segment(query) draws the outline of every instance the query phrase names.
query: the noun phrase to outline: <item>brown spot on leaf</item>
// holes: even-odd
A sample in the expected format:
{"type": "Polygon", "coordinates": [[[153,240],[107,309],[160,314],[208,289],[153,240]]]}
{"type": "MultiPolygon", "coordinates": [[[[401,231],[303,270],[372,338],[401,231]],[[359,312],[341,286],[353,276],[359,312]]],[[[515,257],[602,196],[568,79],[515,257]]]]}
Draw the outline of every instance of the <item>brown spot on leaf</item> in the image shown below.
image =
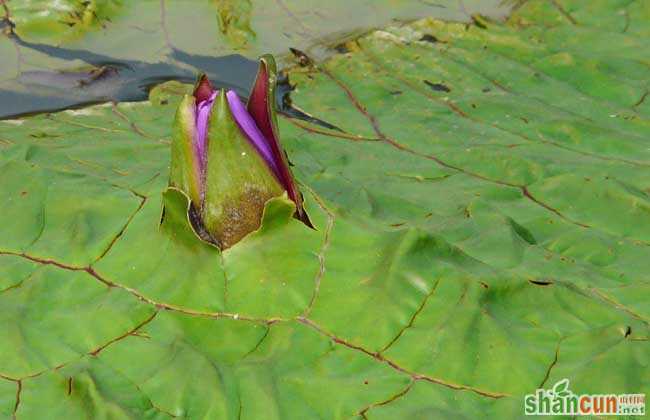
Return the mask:
{"type": "Polygon", "coordinates": [[[451,90],[449,87],[442,83],[434,83],[427,80],[423,80],[423,82],[433,90],[435,91],[446,92],[450,92],[451,90]]]}
{"type": "Polygon", "coordinates": [[[298,61],[298,64],[303,67],[305,67],[309,66],[313,64],[313,60],[307,56],[307,54],[300,50],[293,48],[289,48],[290,51],[298,61]]]}
{"type": "Polygon", "coordinates": [[[346,45],[346,43],[340,43],[335,46],[334,45],[334,50],[338,52],[339,53],[344,54],[350,52],[349,48],[346,45]]]}
{"type": "Polygon", "coordinates": [[[438,38],[437,38],[433,35],[429,34],[425,34],[418,40],[421,41],[432,43],[436,43],[439,42],[438,38]]]}
{"type": "Polygon", "coordinates": [[[549,279],[537,279],[533,280],[528,280],[530,283],[539,286],[548,286],[553,284],[553,281],[549,279]]]}

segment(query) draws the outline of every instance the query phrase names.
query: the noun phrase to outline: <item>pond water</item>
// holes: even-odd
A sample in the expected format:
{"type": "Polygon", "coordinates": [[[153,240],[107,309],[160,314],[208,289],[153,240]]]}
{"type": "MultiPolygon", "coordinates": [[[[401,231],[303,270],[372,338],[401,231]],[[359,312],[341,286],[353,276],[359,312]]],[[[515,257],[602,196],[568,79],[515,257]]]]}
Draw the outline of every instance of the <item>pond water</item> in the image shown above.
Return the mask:
{"type": "Polygon", "coordinates": [[[4,15],[0,23],[0,119],[9,118],[109,101],[137,101],[146,99],[150,88],[159,83],[170,80],[193,82],[198,72],[206,72],[216,86],[234,89],[245,98],[257,68],[256,57],[264,53],[273,53],[283,64],[290,60],[289,47],[305,51],[312,57],[320,59],[333,52],[341,42],[376,27],[429,16],[456,21],[469,21],[475,13],[493,19],[502,19],[510,9],[510,4],[497,0],[436,1],[432,0],[369,0],[354,2],[335,0],[326,3],[300,0],[228,0],[192,2],[191,6],[180,0],[147,0],[135,2],[107,1],[81,2],[59,0],[0,0],[4,15]]]}

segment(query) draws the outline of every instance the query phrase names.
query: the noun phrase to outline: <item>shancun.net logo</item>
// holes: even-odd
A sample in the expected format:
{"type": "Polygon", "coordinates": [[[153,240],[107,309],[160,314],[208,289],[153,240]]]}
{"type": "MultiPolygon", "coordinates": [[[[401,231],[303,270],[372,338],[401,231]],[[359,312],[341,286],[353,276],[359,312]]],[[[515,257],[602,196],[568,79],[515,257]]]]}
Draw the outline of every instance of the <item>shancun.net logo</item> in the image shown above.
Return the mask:
{"type": "Polygon", "coordinates": [[[641,416],[645,415],[645,394],[574,394],[569,388],[569,379],[559,380],[551,389],[537,389],[535,393],[524,395],[524,410],[526,415],[612,415],[641,416]]]}

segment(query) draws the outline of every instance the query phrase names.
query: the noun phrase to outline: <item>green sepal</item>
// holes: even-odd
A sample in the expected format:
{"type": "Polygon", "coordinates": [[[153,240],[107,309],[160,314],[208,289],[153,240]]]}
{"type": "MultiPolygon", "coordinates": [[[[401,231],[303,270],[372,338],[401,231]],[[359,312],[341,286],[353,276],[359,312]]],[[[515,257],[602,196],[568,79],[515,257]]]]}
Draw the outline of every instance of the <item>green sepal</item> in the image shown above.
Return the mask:
{"type": "Polygon", "coordinates": [[[259,229],[266,202],[270,199],[282,195],[285,191],[250,141],[243,135],[230,110],[225,93],[223,89],[213,103],[208,129],[207,163],[205,179],[205,193],[202,211],[202,219],[206,229],[222,250],[236,243],[249,233],[259,229]]]}
{"type": "Polygon", "coordinates": [[[193,96],[185,94],[177,109],[172,130],[171,159],[170,176],[169,185],[177,188],[185,192],[190,198],[198,209],[201,205],[201,175],[199,159],[194,146],[194,139],[196,130],[195,125],[195,100],[193,96]]]}
{"type": "Polygon", "coordinates": [[[281,196],[275,197],[267,201],[263,211],[261,226],[250,236],[259,236],[264,235],[281,228],[292,221],[296,208],[295,203],[289,199],[286,190],[281,196]]]}

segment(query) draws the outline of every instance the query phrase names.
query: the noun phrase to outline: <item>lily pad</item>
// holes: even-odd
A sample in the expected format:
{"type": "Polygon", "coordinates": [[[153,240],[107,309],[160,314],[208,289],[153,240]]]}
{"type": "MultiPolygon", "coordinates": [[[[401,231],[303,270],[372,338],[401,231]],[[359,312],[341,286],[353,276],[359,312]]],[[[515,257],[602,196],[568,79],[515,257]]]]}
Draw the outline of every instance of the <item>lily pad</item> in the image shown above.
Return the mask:
{"type": "MultiPolygon", "coordinates": [[[[0,414],[19,418],[514,418],[523,417],[523,396],[567,379],[574,394],[650,393],[650,296],[648,211],[650,204],[650,130],[647,67],[650,9],[642,2],[530,1],[521,3],[504,24],[476,15],[471,23],[451,23],[430,18],[387,25],[360,36],[340,38],[327,58],[300,56],[285,70],[296,87],[291,96],[294,105],[341,130],[283,117],[279,129],[315,230],[291,218],[291,203],[281,198],[268,203],[262,228],[223,253],[197,239],[183,222],[159,228],[163,198],[184,216],[183,197],[166,194],[171,124],[176,107],[186,87],[176,82],[156,86],[148,101],[102,105],[0,122],[1,211],[0,223],[0,414]]],[[[234,43],[262,44],[262,31],[254,38],[245,35],[247,25],[256,31],[256,20],[238,19],[222,36],[234,43]]],[[[122,5],[116,16],[131,10],[122,5]]]]}

